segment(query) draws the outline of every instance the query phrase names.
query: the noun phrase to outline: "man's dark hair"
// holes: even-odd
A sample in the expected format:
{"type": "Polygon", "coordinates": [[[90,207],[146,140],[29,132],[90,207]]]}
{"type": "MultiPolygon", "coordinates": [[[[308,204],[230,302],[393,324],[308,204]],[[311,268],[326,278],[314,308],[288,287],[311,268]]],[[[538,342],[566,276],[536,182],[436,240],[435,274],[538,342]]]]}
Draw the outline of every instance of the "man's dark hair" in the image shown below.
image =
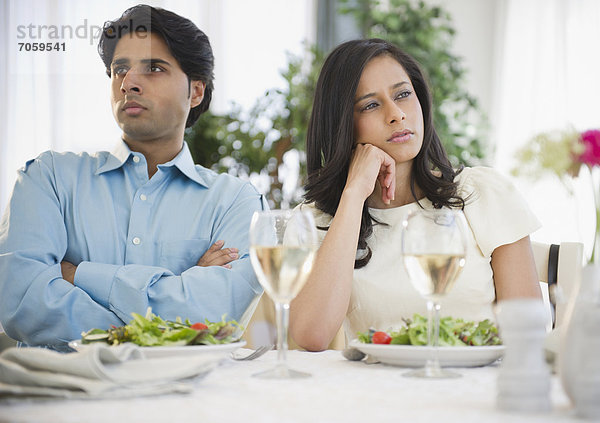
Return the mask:
{"type": "Polygon", "coordinates": [[[118,20],[105,22],[98,46],[98,51],[105,66],[107,74],[111,76],[110,67],[116,46],[121,37],[129,33],[141,32],[156,33],[162,37],[171,53],[187,76],[189,81],[199,80],[205,83],[204,97],[201,104],[191,109],[186,122],[186,127],[191,127],[202,113],[208,110],[212,96],[214,73],[214,58],[208,37],[192,22],[188,19],[166,10],[145,5],[137,5],[126,10],[118,20]]]}

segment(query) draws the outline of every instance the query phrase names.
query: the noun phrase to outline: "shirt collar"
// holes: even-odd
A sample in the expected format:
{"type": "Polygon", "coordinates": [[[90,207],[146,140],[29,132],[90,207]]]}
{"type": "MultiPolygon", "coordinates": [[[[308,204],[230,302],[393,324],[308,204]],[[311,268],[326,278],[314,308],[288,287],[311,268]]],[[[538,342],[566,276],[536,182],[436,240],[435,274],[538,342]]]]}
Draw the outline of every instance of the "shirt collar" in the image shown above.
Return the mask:
{"type": "Polygon", "coordinates": [[[105,162],[97,169],[96,174],[98,175],[107,172],[111,171],[120,167],[124,164],[132,153],[126,143],[122,139],[110,154],[108,154],[105,162]]]}
{"type": "Polygon", "coordinates": [[[194,163],[192,156],[187,143],[184,141],[182,149],[176,157],[169,162],[159,165],[159,167],[166,167],[173,166],[177,167],[180,171],[182,173],[190,179],[205,187],[209,187],[209,181],[200,173],[198,167],[194,163]]]}
{"type": "MultiPolygon", "coordinates": [[[[175,158],[168,162],[159,165],[159,167],[175,167],[188,178],[205,187],[209,187],[209,183],[198,170],[194,163],[187,143],[184,141],[182,149],[175,158]]],[[[100,166],[96,172],[97,175],[114,170],[123,166],[133,153],[122,139],[108,156],[104,164],[100,166]]]]}

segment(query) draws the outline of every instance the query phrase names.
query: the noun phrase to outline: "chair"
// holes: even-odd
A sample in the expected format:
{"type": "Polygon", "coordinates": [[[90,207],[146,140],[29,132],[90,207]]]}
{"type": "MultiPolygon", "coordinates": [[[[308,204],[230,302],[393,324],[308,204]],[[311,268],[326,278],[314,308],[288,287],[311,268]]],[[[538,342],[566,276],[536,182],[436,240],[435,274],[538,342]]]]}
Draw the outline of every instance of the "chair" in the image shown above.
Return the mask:
{"type": "Polygon", "coordinates": [[[553,327],[561,324],[564,319],[567,302],[580,282],[583,263],[583,244],[576,242],[564,242],[559,245],[555,244],[547,244],[536,242],[532,242],[532,249],[540,282],[548,283],[548,288],[549,298],[553,312],[553,327]]]}

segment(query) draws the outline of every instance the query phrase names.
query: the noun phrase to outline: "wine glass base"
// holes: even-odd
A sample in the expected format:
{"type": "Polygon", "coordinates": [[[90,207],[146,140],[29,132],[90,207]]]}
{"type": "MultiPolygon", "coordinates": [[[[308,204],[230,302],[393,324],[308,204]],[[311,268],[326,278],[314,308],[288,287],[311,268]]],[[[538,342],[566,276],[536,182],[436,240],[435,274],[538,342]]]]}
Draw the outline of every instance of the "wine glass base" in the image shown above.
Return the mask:
{"type": "Polygon", "coordinates": [[[291,369],[286,366],[276,366],[278,367],[251,375],[254,377],[266,379],[297,379],[311,377],[311,374],[291,369]]]}
{"type": "Polygon", "coordinates": [[[403,372],[403,376],[408,377],[427,378],[436,379],[451,378],[455,378],[462,377],[462,375],[442,368],[436,367],[425,367],[417,369],[404,373],[403,372]]]}

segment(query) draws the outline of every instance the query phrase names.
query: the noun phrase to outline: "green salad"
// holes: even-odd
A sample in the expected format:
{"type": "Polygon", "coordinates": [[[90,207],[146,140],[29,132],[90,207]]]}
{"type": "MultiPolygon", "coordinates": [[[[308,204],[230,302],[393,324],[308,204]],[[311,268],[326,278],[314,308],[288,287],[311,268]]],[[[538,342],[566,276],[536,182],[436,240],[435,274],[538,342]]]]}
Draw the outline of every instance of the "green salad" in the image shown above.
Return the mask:
{"type": "MultiPolygon", "coordinates": [[[[444,317],[440,319],[439,341],[439,346],[489,346],[502,344],[498,334],[498,330],[494,323],[487,319],[477,323],[449,317],[444,317]]],[[[427,318],[415,313],[412,319],[403,319],[405,324],[399,331],[389,332],[379,331],[372,329],[365,333],[358,332],[358,340],[364,343],[408,345],[427,345],[427,318]]]]}
{"type": "Polygon", "coordinates": [[[99,329],[93,329],[82,333],[82,344],[88,344],[96,342],[101,342],[116,345],[129,342],[142,346],[175,346],[224,344],[238,341],[232,337],[239,326],[236,321],[225,321],[224,316],[220,322],[211,322],[207,320],[203,323],[191,323],[187,318],[184,322],[178,317],[173,321],[167,321],[152,313],[151,308],[147,309],[146,316],[142,316],[136,313],[132,313],[133,319],[129,324],[118,327],[113,327],[107,330],[99,329]]]}

